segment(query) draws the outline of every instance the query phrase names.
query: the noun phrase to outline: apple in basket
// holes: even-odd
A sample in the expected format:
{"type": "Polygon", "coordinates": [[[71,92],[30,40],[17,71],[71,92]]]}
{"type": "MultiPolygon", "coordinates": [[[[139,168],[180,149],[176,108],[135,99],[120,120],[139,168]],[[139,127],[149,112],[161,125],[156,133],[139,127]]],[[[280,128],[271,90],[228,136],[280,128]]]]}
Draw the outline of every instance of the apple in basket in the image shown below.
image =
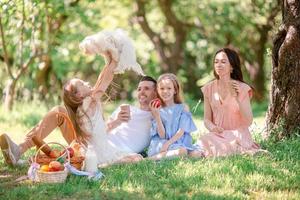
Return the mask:
{"type": "MultiPolygon", "coordinates": [[[[75,152],[73,148],[72,147],[68,147],[67,150],[69,152],[70,156],[71,159],[73,157],[75,152]]],[[[61,155],[65,154],[65,150],[61,152],[60,155],[61,155]]]]}
{"type": "Polygon", "coordinates": [[[55,171],[59,171],[63,170],[63,167],[61,163],[57,161],[51,161],[49,164],[49,171],[53,171],[51,172],[55,171]]]}

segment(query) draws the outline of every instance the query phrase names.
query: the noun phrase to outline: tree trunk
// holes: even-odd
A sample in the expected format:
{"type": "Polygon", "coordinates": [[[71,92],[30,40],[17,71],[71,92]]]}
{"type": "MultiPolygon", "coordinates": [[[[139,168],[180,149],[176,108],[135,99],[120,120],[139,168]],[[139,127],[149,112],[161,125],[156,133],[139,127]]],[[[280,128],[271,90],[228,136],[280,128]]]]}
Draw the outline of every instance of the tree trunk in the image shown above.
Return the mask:
{"type": "Polygon", "coordinates": [[[186,54],[185,57],[186,58],[185,61],[184,65],[188,67],[185,67],[186,71],[187,83],[183,85],[183,89],[184,93],[189,93],[190,94],[192,98],[196,99],[200,98],[200,89],[197,83],[199,77],[198,75],[197,68],[196,57],[190,54],[186,54]]]}
{"type": "Polygon", "coordinates": [[[265,48],[265,44],[262,44],[258,42],[259,43],[255,43],[255,46],[259,46],[255,51],[255,61],[250,63],[251,62],[242,60],[246,63],[245,64],[246,69],[249,74],[251,82],[251,86],[253,86],[255,90],[254,95],[254,100],[260,102],[264,100],[266,91],[265,81],[265,72],[264,65],[265,61],[264,58],[265,48]]]}
{"type": "Polygon", "coordinates": [[[271,79],[272,83],[271,94],[271,100],[267,115],[267,132],[265,136],[274,135],[276,139],[283,139],[281,138],[292,136],[295,131],[300,125],[300,81],[299,77],[300,73],[300,1],[290,0],[284,0],[282,3],[282,11],[283,21],[281,26],[273,41],[272,62],[272,75],[271,79]],[[281,128],[276,130],[276,128],[281,128]]]}
{"type": "MultiPolygon", "coordinates": [[[[271,3],[268,8],[268,12],[265,17],[266,17],[266,22],[262,24],[256,22],[255,27],[259,36],[256,40],[254,36],[254,40],[251,44],[251,49],[253,49],[255,54],[255,62],[247,60],[250,64],[245,68],[248,70],[252,84],[255,89],[254,98],[257,101],[263,101],[265,98],[266,90],[266,86],[265,63],[266,46],[268,43],[269,34],[272,29],[275,25],[276,19],[280,11],[280,0],[276,0],[271,3]]],[[[251,1],[254,7],[259,8],[260,6],[257,1],[251,1]]]]}
{"type": "Polygon", "coordinates": [[[175,39],[175,41],[171,43],[160,36],[163,35],[163,30],[159,32],[155,32],[150,26],[147,19],[146,14],[146,7],[147,1],[143,0],[136,0],[136,22],[138,22],[144,32],[149,38],[154,45],[155,49],[158,54],[160,62],[161,69],[161,73],[173,73],[177,75],[180,68],[185,69],[188,80],[186,84],[184,84],[184,91],[191,94],[194,94],[194,97],[199,97],[199,89],[196,84],[198,78],[200,78],[196,72],[197,65],[196,62],[196,57],[187,52],[184,52],[186,40],[187,40],[188,33],[192,28],[196,28],[204,33],[203,27],[197,27],[194,25],[186,23],[178,18],[172,8],[174,1],[168,0],[158,0],[158,4],[166,20],[166,25],[172,28],[175,39]]]}
{"type": "Polygon", "coordinates": [[[268,31],[266,30],[262,30],[264,31],[260,33],[260,38],[258,44],[258,48],[256,52],[257,64],[257,69],[255,74],[252,78],[253,85],[255,89],[254,98],[257,101],[263,101],[265,96],[266,90],[265,81],[266,83],[265,76],[265,68],[264,70],[265,58],[264,58],[266,51],[266,46],[268,35],[268,31]]]}
{"type": "Polygon", "coordinates": [[[10,79],[7,85],[6,84],[5,93],[4,107],[6,111],[8,111],[12,110],[13,106],[14,98],[15,94],[15,90],[17,81],[16,79],[10,79]]]}
{"type": "Polygon", "coordinates": [[[52,60],[49,53],[47,54],[42,56],[39,64],[43,66],[40,67],[40,69],[38,69],[36,77],[36,82],[39,87],[38,88],[40,95],[40,97],[45,98],[48,93],[49,83],[49,78],[52,67],[52,60]]]}

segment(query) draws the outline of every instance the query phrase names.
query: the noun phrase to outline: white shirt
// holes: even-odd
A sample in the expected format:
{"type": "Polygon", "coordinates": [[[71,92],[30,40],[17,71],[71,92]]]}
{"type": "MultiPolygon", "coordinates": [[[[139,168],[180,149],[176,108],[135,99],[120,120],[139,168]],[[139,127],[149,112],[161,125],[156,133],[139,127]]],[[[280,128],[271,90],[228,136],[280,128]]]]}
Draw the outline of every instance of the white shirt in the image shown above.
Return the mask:
{"type": "MultiPolygon", "coordinates": [[[[138,108],[134,106],[130,106],[130,118],[131,118],[128,122],[124,122],[120,125],[108,133],[108,142],[117,148],[118,148],[129,153],[139,153],[143,151],[143,149],[149,146],[151,137],[150,136],[151,120],[152,116],[150,111],[145,111],[138,108]]],[[[115,120],[117,115],[120,110],[119,106],[118,109],[112,114],[111,118],[115,120]]]]}

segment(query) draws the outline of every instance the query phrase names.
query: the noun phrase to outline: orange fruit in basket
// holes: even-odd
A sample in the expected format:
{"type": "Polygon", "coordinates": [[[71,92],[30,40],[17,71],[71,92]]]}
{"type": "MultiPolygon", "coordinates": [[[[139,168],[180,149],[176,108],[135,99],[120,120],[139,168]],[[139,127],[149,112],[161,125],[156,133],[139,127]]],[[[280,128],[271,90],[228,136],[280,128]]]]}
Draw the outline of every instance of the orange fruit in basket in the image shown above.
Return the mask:
{"type": "Polygon", "coordinates": [[[63,167],[60,162],[56,161],[51,161],[49,164],[49,170],[54,171],[62,171],[60,170],[64,168],[63,167]]]}
{"type": "Polygon", "coordinates": [[[45,172],[49,172],[49,166],[47,165],[42,165],[40,169],[40,171],[45,172]]]}

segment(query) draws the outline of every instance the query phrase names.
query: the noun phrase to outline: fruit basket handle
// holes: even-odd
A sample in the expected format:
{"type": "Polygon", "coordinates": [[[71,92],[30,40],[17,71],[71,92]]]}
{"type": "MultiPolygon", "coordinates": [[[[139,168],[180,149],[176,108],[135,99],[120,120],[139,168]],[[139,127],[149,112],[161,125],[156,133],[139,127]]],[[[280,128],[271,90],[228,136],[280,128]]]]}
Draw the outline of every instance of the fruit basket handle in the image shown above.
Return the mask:
{"type": "MultiPolygon", "coordinates": [[[[44,146],[48,145],[49,144],[55,144],[60,146],[64,148],[66,153],[67,153],[67,163],[71,164],[70,163],[70,156],[69,152],[65,146],[59,143],[55,142],[50,142],[43,144],[37,151],[34,158],[35,163],[37,162],[37,158],[38,154],[44,146]]],[[[60,155],[56,160],[64,156],[65,152],[64,154],[60,155]]]]}

